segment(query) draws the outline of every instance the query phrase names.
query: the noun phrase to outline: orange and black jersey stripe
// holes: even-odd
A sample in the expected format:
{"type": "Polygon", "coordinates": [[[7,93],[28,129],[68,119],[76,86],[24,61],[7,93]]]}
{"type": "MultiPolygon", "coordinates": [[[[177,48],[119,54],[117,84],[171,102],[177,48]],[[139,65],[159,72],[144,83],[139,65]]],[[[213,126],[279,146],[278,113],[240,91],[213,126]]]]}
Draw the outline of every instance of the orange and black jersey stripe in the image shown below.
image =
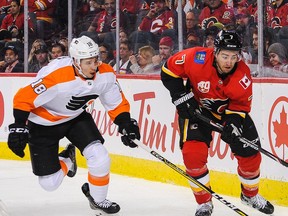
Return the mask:
{"type": "MultiPolygon", "coordinates": [[[[71,57],[63,57],[54,60],[40,70],[37,75],[30,84],[22,88],[15,94],[13,106],[14,110],[19,110],[30,113],[28,120],[40,125],[56,125],[74,119],[82,113],[89,102],[94,99],[99,98],[102,104],[112,120],[114,121],[117,116],[122,113],[129,113],[130,109],[129,103],[126,99],[117,81],[115,73],[113,69],[110,65],[102,63],[98,67],[96,75],[93,79],[84,79],[76,75],[72,62],[71,57]]],[[[15,120],[17,121],[17,117],[14,113],[15,120]]]]}

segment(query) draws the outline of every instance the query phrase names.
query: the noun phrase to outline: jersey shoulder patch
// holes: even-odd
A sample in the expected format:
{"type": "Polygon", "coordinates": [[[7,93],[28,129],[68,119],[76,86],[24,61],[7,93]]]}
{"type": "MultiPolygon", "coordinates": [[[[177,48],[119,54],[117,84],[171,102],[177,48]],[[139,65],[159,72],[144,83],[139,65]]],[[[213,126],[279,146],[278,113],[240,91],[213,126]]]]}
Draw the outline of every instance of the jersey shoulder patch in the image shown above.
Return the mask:
{"type": "Polygon", "coordinates": [[[206,51],[197,51],[195,54],[194,61],[195,63],[200,64],[204,64],[206,57],[207,54],[206,51]]]}

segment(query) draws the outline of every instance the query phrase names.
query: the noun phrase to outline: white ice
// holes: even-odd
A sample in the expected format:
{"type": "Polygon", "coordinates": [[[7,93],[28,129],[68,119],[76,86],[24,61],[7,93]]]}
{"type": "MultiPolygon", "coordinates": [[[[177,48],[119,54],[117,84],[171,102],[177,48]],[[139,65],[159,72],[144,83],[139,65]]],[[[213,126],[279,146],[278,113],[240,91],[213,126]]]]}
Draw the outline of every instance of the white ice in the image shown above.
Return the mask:
{"type": "MultiPolygon", "coordinates": [[[[6,216],[3,210],[5,208],[9,216],[95,216],[94,212],[89,208],[88,201],[81,191],[82,184],[87,181],[87,170],[83,168],[78,169],[77,175],[73,178],[66,177],[59,188],[53,192],[46,192],[39,186],[37,177],[32,174],[30,162],[16,161],[0,160],[0,216],[6,216]]],[[[141,179],[112,174],[108,196],[109,199],[118,203],[121,207],[120,216],[194,216],[196,208],[195,200],[189,188],[149,181],[141,179]]],[[[232,216],[238,214],[217,200],[213,198],[214,208],[213,216],[232,216]]],[[[237,198],[226,196],[222,196],[228,201],[236,206],[250,216],[264,216],[264,215],[244,205],[237,198]]],[[[275,206],[274,216],[288,216],[288,207],[275,206]]]]}

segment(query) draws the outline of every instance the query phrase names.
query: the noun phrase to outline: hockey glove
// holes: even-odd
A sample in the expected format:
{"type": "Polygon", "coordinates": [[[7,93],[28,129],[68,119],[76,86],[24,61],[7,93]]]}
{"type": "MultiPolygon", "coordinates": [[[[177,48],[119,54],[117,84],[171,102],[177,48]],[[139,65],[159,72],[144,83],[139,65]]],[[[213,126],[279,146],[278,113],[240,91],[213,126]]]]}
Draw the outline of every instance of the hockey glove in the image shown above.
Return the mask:
{"type": "Polygon", "coordinates": [[[24,157],[24,150],[28,141],[29,134],[29,130],[27,126],[24,124],[15,123],[10,125],[9,126],[8,147],[12,150],[13,153],[22,158],[24,157]]]}
{"type": "Polygon", "coordinates": [[[242,112],[234,112],[229,110],[225,110],[225,114],[222,118],[224,123],[224,126],[223,131],[221,135],[221,139],[232,146],[236,144],[238,140],[239,137],[242,136],[243,130],[243,125],[245,117],[246,114],[242,112]]]}
{"type": "Polygon", "coordinates": [[[185,91],[184,93],[180,93],[173,96],[172,101],[175,106],[176,106],[179,117],[183,118],[184,119],[195,119],[195,114],[194,114],[199,108],[198,102],[195,100],[194,95],[192,92],[186,93],[185,91]]]}
{"type": "Polygon", "coordinates": [[[119,124],[119,128],[118,132],[122,134],[121,139],[121,140],[123,143],[123,144],[132,148],[138,147],[137,146],[133,141],[135,139],[141,140],[140,139],[140,133],[137,121],[135,119],[131,118],[131,120],[127,122],[122,122],[124,123],[119,124]]]}

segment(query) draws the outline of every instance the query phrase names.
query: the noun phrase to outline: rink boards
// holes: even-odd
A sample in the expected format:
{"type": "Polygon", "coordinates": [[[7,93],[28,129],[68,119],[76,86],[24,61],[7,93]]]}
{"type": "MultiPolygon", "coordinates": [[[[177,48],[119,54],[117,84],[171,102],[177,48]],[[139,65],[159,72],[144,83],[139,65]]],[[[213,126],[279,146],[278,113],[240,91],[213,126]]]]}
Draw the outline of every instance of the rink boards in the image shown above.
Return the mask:
{"type": "MultiPolygon", "coordinates": [[[[141,141],[173,163],[184,169],[179,144],[179,133],[177,125],[177,117],[175,108],[171,101],[168,91],[164,88],[158,76],[148,76],[144,78],[140,76],[122,76],[118,79],[126,98],[131,102],[131,116],[138,121],[141,132],[141,141]]],[[[254,79],[253,91],[252,116],[257,127],[263,148],[288,162],[288,123],[287,119],[288,107],[288,79],[254,79]]],[[[186,179],[141,149],[130,149],[122,144],[116,127],[105,112],[100,102],[96,99],[86,110],[91,113],[105,140],[105,145],[111,154],[112,164],[111,168],[113,173],[121,174],[180,185],[188,186],[186,179]]],[[[235,159],[226,143],[220,140],[218,133],[214,133],[209,153],[209,167],[211,171],[211,183],[213,190],[219,193],[235,196],[239,196],[240,188],[240,183],[236,174],[237,164],[235,159]]],[[[13,96],[19,88],[29,82],[32,75],[7,75],[0,75],[0,137],[1,145],[0,158],[11,159],[21,159],[11,154],[6,145],[8,125],[13,121],[12,104],[13,96]]],[[[288,169],[264,155],[262,157],[260,191],[262,195],[280,205],[288,206],[288,169]]],[[[85,161],[78,151],[78,164],[85,167],[85,161]]],[[[63,139],[60,144],[64,146],[68,141],[63,139]]],[[[28,152],[23,160],[29,160],[28,152]]]]}

